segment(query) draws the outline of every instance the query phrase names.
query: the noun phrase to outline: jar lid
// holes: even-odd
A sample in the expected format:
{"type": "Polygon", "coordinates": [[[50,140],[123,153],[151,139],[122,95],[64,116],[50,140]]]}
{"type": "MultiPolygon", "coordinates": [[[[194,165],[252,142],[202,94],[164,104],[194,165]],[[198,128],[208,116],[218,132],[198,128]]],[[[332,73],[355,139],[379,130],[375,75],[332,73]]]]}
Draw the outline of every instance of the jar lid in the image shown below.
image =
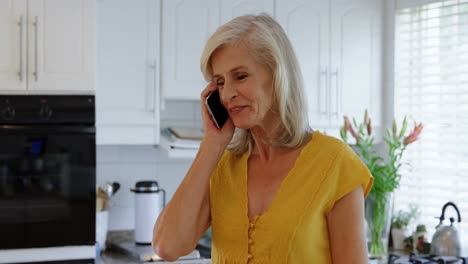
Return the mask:
{"type": "Polygon", "coordinates": [[[427,232],[426,227],[427,226],[420,224],[422,225],[417,225],[416,233],[417,232],[427,232]]]}
{"type": "Polygon", "coordinates": [[[135,188],[131,189],[131,191],[138,193],[157,192],[159,191],[159,187],[157,181],[140,181],[136,183],[135,188]]]}

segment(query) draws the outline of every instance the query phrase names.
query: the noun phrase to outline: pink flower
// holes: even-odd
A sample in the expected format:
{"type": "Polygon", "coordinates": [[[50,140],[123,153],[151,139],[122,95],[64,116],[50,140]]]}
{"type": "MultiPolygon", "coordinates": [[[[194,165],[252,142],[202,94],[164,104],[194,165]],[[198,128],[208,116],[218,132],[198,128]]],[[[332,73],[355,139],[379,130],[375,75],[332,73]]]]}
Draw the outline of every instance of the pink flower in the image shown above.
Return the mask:
{"type": "Polygon", "coordinates": [[[368,118],[367,125],[366,123],[368,135],[371,135],[372,131],[371,120],[372,119],[368,118]]]}
{"type": "Polygon", "coordinates": [[[365,111],[364,118],[364,123],[367,124],[368,123],[370,118],[369,117],[367,108],[365,111]]]}
{"type": "Polygon", "coordinates": [[[351,124],[351,122],[350,122],[348,117],[346,116],[344,117],[345,121],[345,126],[346,128],[356,140],[356,143],[358,143],[360,139],[359,135],[356,132],[351,124]]]}
{"type": "Polygon", "coordinates": [[[417,125],[415,123],[415,126],[412,132],[406,137],[405,136],[404,142],[403,142],[405,146],[410,144],[418,140],[418,136],[419,136],[423,129],[423,124],[421,123],[417,125]]]}
{"type": "Polygon", "coordinates": [[[421,123],[420,122],[417,126],[415,123],[415,127],[413,132],[416,137],[419,136],[422,131],[423,127],[423,124],[421,123]]]}

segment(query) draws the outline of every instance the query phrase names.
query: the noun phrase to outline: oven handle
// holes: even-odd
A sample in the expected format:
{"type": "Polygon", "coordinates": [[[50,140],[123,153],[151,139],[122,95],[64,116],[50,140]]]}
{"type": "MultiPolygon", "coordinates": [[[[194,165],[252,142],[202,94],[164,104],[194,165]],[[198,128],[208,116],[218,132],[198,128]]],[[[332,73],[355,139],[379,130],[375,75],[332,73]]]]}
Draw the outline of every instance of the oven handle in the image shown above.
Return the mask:
{"type": "Polygon", "coordinates": [[[67,125],[69,126],[63,125],[0,125],[0,134],[20,134],[18,133],[27,134],[61,134],[65,133],[76,134],[95,134],[97,129],[93,126],[80,125],[80,126],[75,125],[73,126],[67,125]]]}

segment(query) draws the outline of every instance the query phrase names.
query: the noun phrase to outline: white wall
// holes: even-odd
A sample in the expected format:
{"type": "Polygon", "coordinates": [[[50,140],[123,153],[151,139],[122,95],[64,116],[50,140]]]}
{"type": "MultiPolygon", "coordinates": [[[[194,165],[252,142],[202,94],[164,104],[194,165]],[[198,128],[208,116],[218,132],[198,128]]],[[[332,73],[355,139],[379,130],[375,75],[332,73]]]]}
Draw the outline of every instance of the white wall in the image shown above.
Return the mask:
{"type": "MultiPolygon", "coordinates": [[[[394,117],[394,40],[394,25],[395,21],[394,17],[395,11],[395,0],[386,0],[384,6],[385,10],[384,11],[384,34],[383,49],[384,53],[383,56],[384,60],[383,71],[383,91],[382,95],[383,109],[383,123],[385,128],[390,128],[394,117]]],[[[385,130],[384,128],[383,134],[385,134],[385,130]]]]}
{"type": "MultiPolygon", "coordinates": [[[[167,196],[167,202],[172,197],[177,187],[182,180],[191,163],[192,159],[169,159],[164,149],[154,146],[97,146],[97,184],[102,186],[109,181],[118,181],[121,185],[120,189],[111,200],[109,220],[109,230],[125,230],[134,228],[134,195],[130,190],[138,180],[154,180],[158,181],[160,187],[166,190],[167,196]]],[[[167,102],[161,117],[163,126],[169,124],[175,124],[185,126],[200,126],[200,104],[197,102],[167,102]]]]}

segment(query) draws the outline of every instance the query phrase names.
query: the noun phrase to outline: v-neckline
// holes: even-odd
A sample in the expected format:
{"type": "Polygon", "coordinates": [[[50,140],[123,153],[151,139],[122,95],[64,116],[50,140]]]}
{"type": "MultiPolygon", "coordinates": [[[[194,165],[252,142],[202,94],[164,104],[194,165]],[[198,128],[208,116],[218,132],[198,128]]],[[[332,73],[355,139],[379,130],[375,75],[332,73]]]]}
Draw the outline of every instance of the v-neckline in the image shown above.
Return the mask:
{"type": "Polygon", "coordinates": [[[293,165],[289,171],[284,179],[282,180],[280,185],[267,209],[263,213],[252,215],[253,219],[250,219],[249,214],[249,206],[248,183],[248,160],[251,153],[245,152],[242,160],[243,164],[244,174],[243,180],[244,180],[243,184],[245,203],[244,201],[245,210],[245,214],[247,219],[249,223],[257,223],[260,219],[264,219],[271,211],[273,211],[275,205],[281,194],[290,180],[291,176],[295,174],[294,173],[296,169],[298,164],[300,163],[303,158],[305,150],[311,145],[313,139],[313,135],[318,131],[313,131],[309,136],[309,141],[303,146],[295,160],[293,165]]]}

